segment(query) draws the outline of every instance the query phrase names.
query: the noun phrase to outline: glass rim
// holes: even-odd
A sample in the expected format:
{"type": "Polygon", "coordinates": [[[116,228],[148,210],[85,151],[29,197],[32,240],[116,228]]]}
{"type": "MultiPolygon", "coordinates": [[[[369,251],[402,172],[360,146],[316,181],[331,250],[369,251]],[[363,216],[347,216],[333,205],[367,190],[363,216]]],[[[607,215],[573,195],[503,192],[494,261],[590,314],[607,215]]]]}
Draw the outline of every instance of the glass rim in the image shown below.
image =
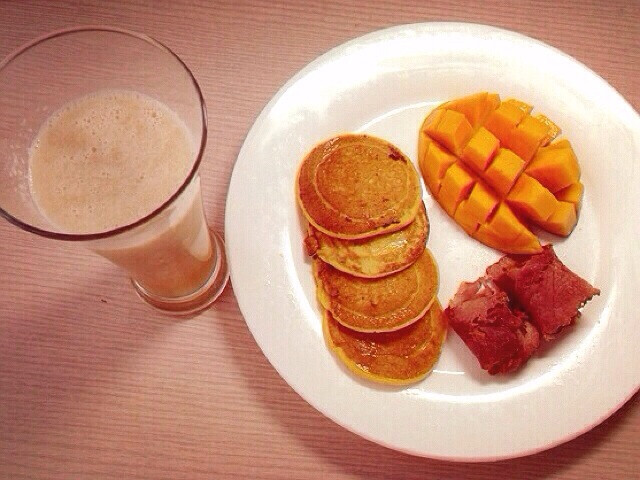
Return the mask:
{"type": "Polygon", "coordinates": [[[164,44],[145,34],[113,26],[85,25],[65,28],[50,32],[35,38],[19,47],[0,62],[0,76],[3,69],[25,52],[49,40],[71,34],[83,32],[105,32],[125,35],[145,42],[172,56],[186,72],[190,79],[200,103],[202,126],[200,144],[191,169],[186,177],[174,193],[167,198],[161,205],[143,217],[133,222],[103,232],[77,234],[52,231],[37,227],[25,222],[14,216],[0,206],[0,216],[4,217],[7,221],[28,232],[52,239],[67,241],[89,241],[110,238],[133,229],[146,223],[156,217],[170,206],[186,189],[194,179],[199,169],[206,145],[208,127],[206,106],[201,89],[194,75],[182,59],[172,50],[164,44]]]}

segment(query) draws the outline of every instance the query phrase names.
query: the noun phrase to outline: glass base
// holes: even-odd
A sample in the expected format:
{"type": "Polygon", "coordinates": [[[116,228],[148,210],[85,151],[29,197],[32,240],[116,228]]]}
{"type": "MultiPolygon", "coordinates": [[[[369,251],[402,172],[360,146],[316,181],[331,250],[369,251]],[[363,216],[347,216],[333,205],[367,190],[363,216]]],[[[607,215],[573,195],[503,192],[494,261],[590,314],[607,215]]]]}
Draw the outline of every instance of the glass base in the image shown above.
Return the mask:
{"type": "Polygon", "coordinates": [[[210,276],[206,283],[196,291],[188,295],[177,297],[165,297],[157,295],[147,291],[144,287],[132,279],[132,283],[138,295],[149,304],[159,310],[167,314],[177,316],[191,316],[201,312],[211,306],[223,291],[229,279],[229,272],[226,258],[224,242],[220,236],[214,231],[210,229],[210,235],[217,258],[210,276]]]}

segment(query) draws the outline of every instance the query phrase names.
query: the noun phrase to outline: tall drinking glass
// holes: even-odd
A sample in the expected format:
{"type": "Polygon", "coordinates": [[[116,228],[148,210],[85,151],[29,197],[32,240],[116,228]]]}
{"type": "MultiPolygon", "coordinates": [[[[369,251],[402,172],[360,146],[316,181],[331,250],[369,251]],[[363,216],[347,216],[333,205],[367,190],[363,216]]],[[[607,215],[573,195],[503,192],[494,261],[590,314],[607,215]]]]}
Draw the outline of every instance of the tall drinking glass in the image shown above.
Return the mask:
{"type": "Polygon", "coordinates": [[[222,238],[207,227],[202,201],[199,171],[207,136],[206,108],[200,88],[186,65],[169,49],[148,36],[116,28],[102,27],[78,27],[55,32],[37,39],[17,50],[0,64],[0,215],[24,230],[56,240],[77,242],[123,268],[130,276],[137,293],[151,305],[173,314],[193,314],[213,304],[229,278],[222,238]]]}

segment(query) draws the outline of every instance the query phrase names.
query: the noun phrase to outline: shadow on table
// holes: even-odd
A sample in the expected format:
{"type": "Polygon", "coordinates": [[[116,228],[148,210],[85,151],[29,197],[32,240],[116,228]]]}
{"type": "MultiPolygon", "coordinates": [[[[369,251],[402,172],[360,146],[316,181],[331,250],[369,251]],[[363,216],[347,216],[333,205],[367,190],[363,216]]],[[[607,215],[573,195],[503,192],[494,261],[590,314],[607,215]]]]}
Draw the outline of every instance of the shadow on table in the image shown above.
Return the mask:
{"type": "Polygon", "coordinates": [[[636,395],[609,419],[582,436],[549,450],[526,457],[490,463],[460,464],[417,457],[394,451],[366,440],[344,429],[322,415],[297,395],[278,375],[264,357],[244,323],[232,326],[233,332],[229,331],[230,325],[225,325],[225,339],[237,341],[242,337],[243,344],[254,346],[241,352],[232,349],[237,364],[245,374],[245,378],[259,400],[264,403],[266,410],[306,449],[330,462],[346,475],[371,480],[395,478],[399,475],[405,480],[416,479],[449,478],[454,467],[456,480],[488,478],[517,478],[521,480],[533,480],[559,476],[608,439],[623,420],[628,411],[639,408],[640,396],[636,395]],[[258,384],[247,380],[255,377],[257,366],[266,379],[258,384]],[[290,408],[292,404],[296,405],[295,411],[290,408]]]}

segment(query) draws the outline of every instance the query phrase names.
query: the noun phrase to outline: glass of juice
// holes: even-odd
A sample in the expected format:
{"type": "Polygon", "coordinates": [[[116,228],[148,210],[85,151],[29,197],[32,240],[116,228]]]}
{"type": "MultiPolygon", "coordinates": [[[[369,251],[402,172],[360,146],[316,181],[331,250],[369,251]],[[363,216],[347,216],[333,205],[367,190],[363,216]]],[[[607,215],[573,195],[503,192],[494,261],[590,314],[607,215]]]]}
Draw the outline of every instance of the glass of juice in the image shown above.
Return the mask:
{"type": "Polygon", "coordinates": [[[146,35],[115,28],[89,26],[61,30],[39,38],[22,47],[0,63],[0,214],[22,229],[52,239],[79,243],[126,270],[139,296],[158,309],[175,314],[194,314],[211,305],[227,284],[228,272],[222,238],[207,226],[203,205],[199,172],[207,137],[206,107],[199,85],[183,61],[170,49],[146,35]]]}

